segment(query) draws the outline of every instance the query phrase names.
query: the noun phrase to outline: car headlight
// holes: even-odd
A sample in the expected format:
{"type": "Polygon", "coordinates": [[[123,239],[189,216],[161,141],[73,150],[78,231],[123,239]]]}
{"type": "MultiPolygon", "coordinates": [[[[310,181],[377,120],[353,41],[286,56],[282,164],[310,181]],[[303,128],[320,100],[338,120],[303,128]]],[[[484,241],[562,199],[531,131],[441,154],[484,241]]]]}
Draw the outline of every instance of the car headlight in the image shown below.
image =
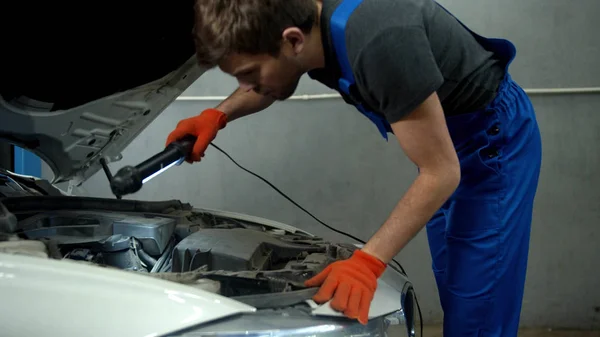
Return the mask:
{"type": "Polygon", "coordinates": [[[262,310],[249,314],[245,314],[211,323],[200,325],[175,334],[168,335],[168,337],[235,337],[239,336],[250,337],[368,337],[411,337],[416,336],[414,326],[414,293],[410,290],[403,295],[403,309],[385,316],[372,319],[366,325],[341,317],[329,317],[311,316],[309,306],[296,306],[292,308],[267,310],[262,310]]]}

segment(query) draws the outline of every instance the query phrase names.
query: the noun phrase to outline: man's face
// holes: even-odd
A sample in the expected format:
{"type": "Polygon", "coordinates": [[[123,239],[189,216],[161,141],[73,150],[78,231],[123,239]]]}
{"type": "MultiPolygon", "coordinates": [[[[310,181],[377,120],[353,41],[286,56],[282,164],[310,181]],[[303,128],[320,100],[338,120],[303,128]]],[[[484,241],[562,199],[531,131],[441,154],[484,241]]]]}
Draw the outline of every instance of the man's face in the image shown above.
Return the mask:
{"type": "Polygon", "coordinates": [[[240,88],[244,89],[248,91],[252,90],[265,96],[269,96],[277,100],[284,100],[293,95],[304,72],[299,63],[287,49],[283,48],[277,57],[266,54],[257,55],[239,54],[231,55],[224,60],[219,65],[221,70],[237,78],[240,88]]]}

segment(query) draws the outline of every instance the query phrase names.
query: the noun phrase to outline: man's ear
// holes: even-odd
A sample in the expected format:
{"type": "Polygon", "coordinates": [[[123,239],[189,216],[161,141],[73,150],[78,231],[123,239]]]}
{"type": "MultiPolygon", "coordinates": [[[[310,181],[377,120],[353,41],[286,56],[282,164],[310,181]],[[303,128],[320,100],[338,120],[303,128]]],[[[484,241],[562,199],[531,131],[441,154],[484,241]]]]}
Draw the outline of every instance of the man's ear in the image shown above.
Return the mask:
{"type": "Polygon", "coordinates": [[[291,27],[283,30],[282,36],[285,42],[289,43],[295,53],[299,54],[304,48],[306,40],[306,37],[302,30],[297,27],[291,27]]]}

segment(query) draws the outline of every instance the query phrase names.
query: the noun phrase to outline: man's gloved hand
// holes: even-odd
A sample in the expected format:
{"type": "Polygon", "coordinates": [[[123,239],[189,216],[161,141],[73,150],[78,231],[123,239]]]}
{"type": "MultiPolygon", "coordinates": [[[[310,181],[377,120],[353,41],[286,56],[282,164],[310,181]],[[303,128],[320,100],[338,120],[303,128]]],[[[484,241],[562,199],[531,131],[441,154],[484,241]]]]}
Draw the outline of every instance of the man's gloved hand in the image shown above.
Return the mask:
{"type": "Polygon", "coordinates": [[[222,112],[216,109],[207,109],[197,116],[182,120],[177,124],[176,129],[169,134],[166,143],[167,146],[172,142],[180,139],[187,135],[192,135],[198,138],[196,139],[191,155],[186,159],[189,163],[200,161],[210,143],[216,136],[219,130],[224,128],[227,123],[227,116],[222,112]]]}
{"type": "Polygon", "coordinates": [[[320,273],[305,282],[305,286],[309,287],[322,286],[312,299],[318,303],[324,303],[328,301],[332,298],[331,307],[335,310],[342,312],[348,317],[352,319],[358,319],[360,323],[367,324],[370,305],[377,287],[377,279],[382,275],[387,265],[377,258],[360,250],[356,250],[349,259],[332,263],[320,273]]]}

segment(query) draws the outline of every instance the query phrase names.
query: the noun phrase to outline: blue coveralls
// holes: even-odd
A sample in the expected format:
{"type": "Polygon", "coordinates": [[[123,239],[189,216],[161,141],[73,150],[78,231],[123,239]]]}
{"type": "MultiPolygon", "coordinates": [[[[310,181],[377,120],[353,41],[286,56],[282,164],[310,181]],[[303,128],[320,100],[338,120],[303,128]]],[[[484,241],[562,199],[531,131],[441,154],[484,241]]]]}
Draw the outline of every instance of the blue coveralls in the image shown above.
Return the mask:
{"type": "MultiPolygon", "coordinates": [[[[461,182],[456,191],[426,226],[435,277],[444,314],[444,336],[476,337],[517,336],[527,265],[533,207],[541,166],[541,138],[532,104],[524,91],[511,79],[508,69],[516,54],[516,49],[511,42],[501,39],[486,39],[469,30],[483,47],[497,54],[506,63],[506,74],[492,103],[482,110],[445,118],[461,165],[461,182]]],[[[340,92],[353,98],[355,107],[375,123],[385,139],[391,129],[381,116],[365,110],[357,96],[347,89],[355,83],[348,62],[343,32],[348,18],[362,0],[344,0],[332,17],[332,36],[344,78],[339,83],[340,92]]]]}

